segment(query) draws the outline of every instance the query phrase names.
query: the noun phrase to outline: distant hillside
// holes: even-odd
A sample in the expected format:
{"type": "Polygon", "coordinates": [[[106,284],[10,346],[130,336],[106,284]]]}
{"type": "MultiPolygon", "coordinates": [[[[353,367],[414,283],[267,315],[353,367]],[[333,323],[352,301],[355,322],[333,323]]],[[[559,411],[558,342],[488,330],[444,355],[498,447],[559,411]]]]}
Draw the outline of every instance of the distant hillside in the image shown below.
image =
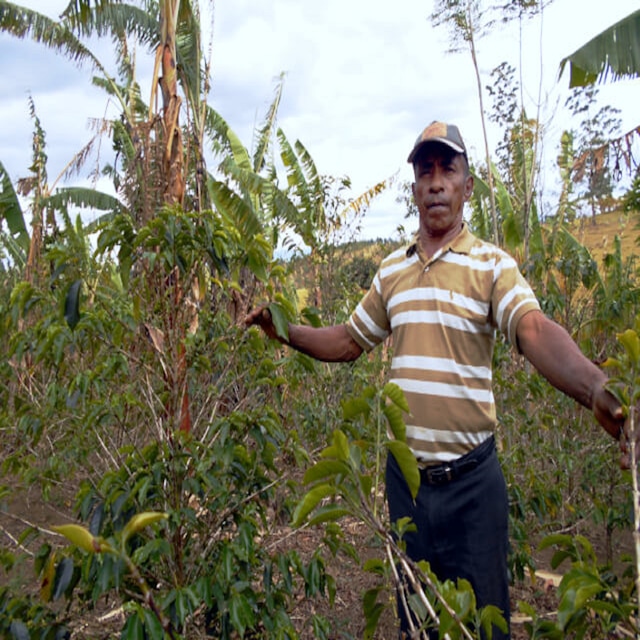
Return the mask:
{"type": "MultiPolygon", "coordinates": [[[[325,264],[331,262],[352,272],[352,276],[356,279],[363,288],[368,288],[378,266],[382,259],[400,245],[397,241],[379,240],[366,240],[347,243],[327,249],[326,253],[316,258],[325,264]]],[[[299,291],[304,291],[309,287],[313,286],[313,267],[311,255],[305,255],[293,258],[289,261],[293,272],[294,281],[299,291]]]]}
{"type": "Polygon", "coordinates": [[[594,222],[591,217],[580,218],[573,223],[571,230],[576,239],[588,248],[596,261],[601,261],[604,255],[612,251],[614,239],[616,235],[620,237],[622,245],[622,252],[625,257],[638,252],[640,248],[636,240],[640,237],[640,213],[627,214],[620,211],[614,211],[597,215],[594,222]]]}

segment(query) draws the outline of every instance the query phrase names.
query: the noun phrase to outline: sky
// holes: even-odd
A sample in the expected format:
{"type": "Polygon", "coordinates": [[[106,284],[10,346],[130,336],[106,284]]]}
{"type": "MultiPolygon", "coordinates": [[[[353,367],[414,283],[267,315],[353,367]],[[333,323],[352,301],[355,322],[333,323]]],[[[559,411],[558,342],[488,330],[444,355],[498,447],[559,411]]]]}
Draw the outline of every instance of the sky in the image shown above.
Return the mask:
{"type": "MultiPolygon", "coordinates": [[[[419,132],[434,119],[456,123],[460,128],[473,162],[480,163],[485,156],[476,80],[469,50],[451,54],[447,28],[431,26],[432,0],[326,0],[322,3],[299,0],[217,0],[212,9],[203,1],[203,25],[211,30],[212,87],[210,101],[248,148],[273,98],[277,77],[286,74],[278,121],[290,142],[299,139],[310,152],[321,174],[351,177],[354,197],[382,180],[410,181],[412,177],[406,158],[419,132]]],[[[14,182],[29,173],[33,125],[27,105],[30,96],[46,135],[50,184],[92,136],[92,121],[116,114],[103,92],[91,86],[91,72],[38,45],[0,34],[1,77],[4,89],[0,102],[0,160],[14,182]]],[[[563,129],[573,126],[563,105],[568,93],[568,72],[558,81],[559,61],[604,29],[638,8],[638,0],[554,0],[539,19],[499,26],[476,42],[482,85],[491,84],[490,71],[505,60],[521,71],[528,116],[538,113],[545,128],[542,179],[539,187],[551,204],[556,196],[554,161],[563,129]]],[[[396,202],[394,190],[373,203],[362,221],[361,238],[394,237],[398,224],[406,224],[403,205],[396,202]]],[[[598,104],[620,108],[624,133],[638,125],[640,79],[601,85],[598,104]]],[[[22,0],[21,4],[55,18],[64,8],[68,0],[22,0]]],[[[137,56],[142,93],[148,100],[152,55],[139,49],[137,56]]],[[[66,184],[88,184],[95,162],[66,184]]],[[[488,144],[493,151],[503,135],[501,129],[491,124],[488,144]]],[[[91,45],[103,61],[109,59],[110,41],[91,45]]],[[[110,141],[105,140],[97,160],[109,159],[110,141]]],[[[490,100],[484,91],[485,113],[490,110],[490,100]]]]}

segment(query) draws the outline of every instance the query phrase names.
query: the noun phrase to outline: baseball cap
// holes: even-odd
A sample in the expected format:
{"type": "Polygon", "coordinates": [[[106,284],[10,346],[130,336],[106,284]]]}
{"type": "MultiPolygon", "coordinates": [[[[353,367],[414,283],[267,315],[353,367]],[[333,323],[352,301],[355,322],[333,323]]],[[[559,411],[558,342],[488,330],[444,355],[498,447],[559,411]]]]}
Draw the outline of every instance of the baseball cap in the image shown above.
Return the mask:
{"type": "Polygon", "coordinates": [[[421,133],[418,137],[407,161],[412,164],[419,151],[428,143],[437,142],[447,145],[455,151],[467,157],[467,152],[458,127],[454,125],[436,121],[432,121],[421,133]]]}

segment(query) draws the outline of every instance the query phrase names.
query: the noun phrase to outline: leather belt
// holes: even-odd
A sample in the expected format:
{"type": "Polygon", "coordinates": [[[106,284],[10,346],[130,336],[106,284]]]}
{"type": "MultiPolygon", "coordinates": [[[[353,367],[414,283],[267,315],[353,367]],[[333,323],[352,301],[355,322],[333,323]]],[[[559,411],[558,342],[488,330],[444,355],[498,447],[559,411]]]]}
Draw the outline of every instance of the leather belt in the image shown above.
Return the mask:
{"type": "Polygon", "coordinates": [[[494,436],[490,436],[486,441],[471,451],[457,459],[453,460],[449,462],[423,468],[420,472],[422,482],[431,485],[441,485],[446,484],[472,470],[476,468],[486,459],[492,454],[495,448],[495,441],[494,436]]]}

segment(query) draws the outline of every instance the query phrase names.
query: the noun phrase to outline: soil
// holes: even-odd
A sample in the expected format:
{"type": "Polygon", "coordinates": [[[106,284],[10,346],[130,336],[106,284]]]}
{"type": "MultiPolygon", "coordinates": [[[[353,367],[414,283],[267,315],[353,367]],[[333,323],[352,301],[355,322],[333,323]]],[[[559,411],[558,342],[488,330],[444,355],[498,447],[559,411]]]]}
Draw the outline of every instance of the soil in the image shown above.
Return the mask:
{"type": "MultiPolygon", "coordinates": [[[[312,613],[321,613],[331,620],[335,639],[363,637],[364,621],[362,610],[362,594],[368,589],[378,584],[376,577],[365,572],[350,559],[341,557],[328,559],[328,566],[337,583],[337,594],[334,607],[330,610],[325,599],[308,599],[301,593],[290,616],[302,630],[312,613]]],[[[44,502],[32,493],[14,493],[10,499],[0,500],[0,534],[3,546],[18,547],[21,534],[29,524],[46,531],[53,525],[68,522],[71,512],[71,499],[60,496],[56,501],[44,502]]],[[[528,602],[540,614],[554,616],[557,606],[556,588],[560,577],[549,568],[548,556],[541,554],[535,559],[540,568],[531,580],[520,582],[511,587],[512,614],[512,640],[521,640],[528,637],[524,627],[525,617],[519,613],[518,601],[528,602]]],[[[119,637],[124,617],[118,602],[100,601],[95,609],[72,612],[72,638],[79,640],[111,640],[119,637]]],[[[310,556],[321,544],[321,532],[316,529],[293,530],[283,525],[274,537],[283,548],[295,547],[302,556],[310,556]]],[[[383,556],[382,549],[374,541],[361,523],[349,522],[342,524],[349,540],[357,549],[362,559],[383,556]]],[[[381,615],[375,639],[397,638],[397,626],[392,605],[381,615]]],[[[14,587],[17,581],[22,581],[21,588],[33,592],[38,590],[30,563],[26,561],[22,574],[12,574],[11,580],[14,587]]],[[[589,535],[590,539],[596,550],[604,552],[603,537],[589,535]]],[[[313,638],[312,632],[302,632],[301,636],[304,640],[313,638]]],[[[0,587],[8,581],[7,576],[0,574],[0,587]]]]}

